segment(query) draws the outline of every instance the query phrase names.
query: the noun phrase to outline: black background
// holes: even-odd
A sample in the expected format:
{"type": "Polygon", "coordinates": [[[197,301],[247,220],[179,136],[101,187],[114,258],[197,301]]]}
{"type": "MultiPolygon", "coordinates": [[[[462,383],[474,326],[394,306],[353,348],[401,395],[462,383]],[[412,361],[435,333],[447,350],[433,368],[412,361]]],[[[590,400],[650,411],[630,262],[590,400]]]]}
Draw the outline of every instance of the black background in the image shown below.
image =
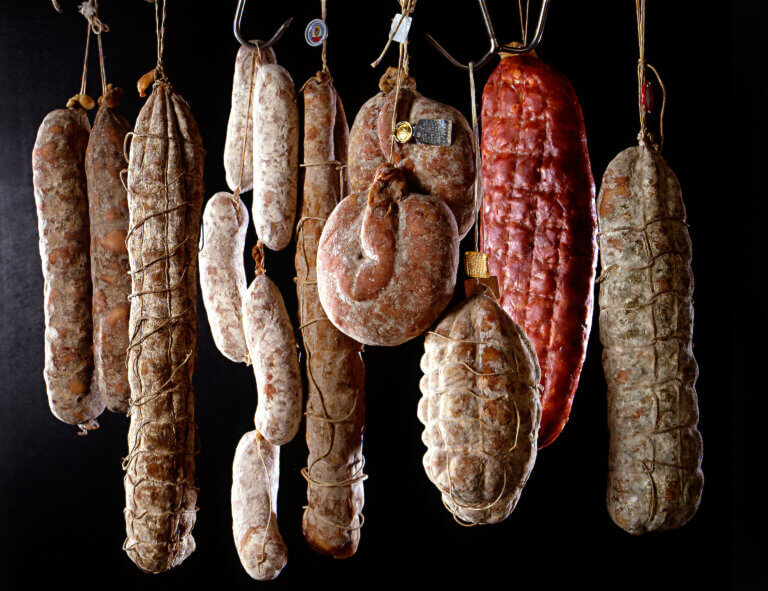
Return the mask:
{"type": "MultiPolygon", "coordinates": [[[[659,70],[668,88],[665,155],[681,181],[694,243],[695,303],[695,352],[702,371],[698,383],[704,450],[705,489],[698,515],[681,530],[633,538],[616,527],[606,513],[604,498],[608,436],[599,343],[595,325],[569,424],[556,442],[542,451],[516,510],[501,526],[458,528],[422,470],[421,426],[416,417],[421,337],[395,349],[367,349],[365,526],[357,556],[343,562],[321,557],[306,548],[299,528],[306,486],[299,472],[307,457],[301,435],[283,449],[279,502],[280,529],[289,549],[289,563],[271,588],[290,588],[307,583],[358,589],[381,583],[421,583],[450,588],[470,583],[549,589],[576,583],[599,589],[766,588],[764,385],[755,377],[764,364],[764,311],[756,311],[764,258],[755,238],[764,233],[766,187],[756,182],[765,169],[766,7],[763,1],[704,2],[648,0],[647,57],[659,70]]],[[[96,586],[176,589],[207,586],[236,590],[254,585],[239,564],[232,539],[229,506],[231,462],[237,441],[251,426],[257,396],[250,368],[229,362],[216,352],[200,305],[201,338],[195,384],[202,451],[196,460],[200,510],[194,532],[198,548],[182,565],[163,575],[142,574],[121,551],[124,534],[121,458],[126,454],[126,417],[104,414],[100,429],[84,438],[50,414],[44,390],[42,285],[30,161],[37,128],[47,111],[62,107],[79,86],[85,26],[73,0],[60,0],[65,14],[55,14],[47,0],[2,0],[0,7],[0,519],[0,588],[19,589],[46,583],[63,589],[96,586]]],[[[634,143],[638,127],[635,97],[636,33],[633,1],[553,1],[539,56],[567,74],[582,103],[596,183],[615,154],[634,143]]],[[[230,31],[235,2],[169,2],[165,60],[168,78],[191,105],[206,146],[206,195],[226,189],[222,159],[236,43],[230,31]]],[[[412,72],[423,94],[469,112],[468,78],[443,60],[422,38],[431,31],[463,61],[479,55],[487,46],[476,2],[420,1],[411,35],[412,72]]],[[[350,119],[376,89],[385,65],[395,65],[396,48],[376,71],[368,67],[384,44],[396,1],[357,2],[329,0],[329,64],[350,119]]],[[[142,103],[134,90],[135,81],[155,64],[154,10],[142,0],[101,0],[101,15],[112,31],[104,35],[108,80],[128,90],[121,112],[134,120],[142,103]]],[[[303,43],[304,26],[320,13],[320,1],[252,2],[243,21],[246,36],[269,36],[288,15],[297,19],[274,50],[299,87],[320,66],[320,51],[303,43]]],[[[293,249],[268,254],[267,267],[295,317],[293,249]]],[[[516,2],[489,1],[500,40],[519,38],[516,2]]],[[[99,96],[96,52],[91,53],[89,94],[99,96]]],[[[477,72],[478,93],[491,71],[492,66],[477,72]]]]}

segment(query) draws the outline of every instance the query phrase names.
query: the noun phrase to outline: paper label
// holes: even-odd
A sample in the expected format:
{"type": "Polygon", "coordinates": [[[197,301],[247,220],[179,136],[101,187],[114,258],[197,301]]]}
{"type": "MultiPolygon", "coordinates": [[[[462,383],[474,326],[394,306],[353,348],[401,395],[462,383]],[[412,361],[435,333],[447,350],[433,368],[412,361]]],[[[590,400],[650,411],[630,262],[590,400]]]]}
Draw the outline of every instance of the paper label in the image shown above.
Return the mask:
{"type": "Polygon", "coordinates": [[[395,41],[402,44],[406,42],[412,19],[409,15],[404,17],[402,14],[396,14],[392,21],[390,32],[390,36],[395,41]]]}

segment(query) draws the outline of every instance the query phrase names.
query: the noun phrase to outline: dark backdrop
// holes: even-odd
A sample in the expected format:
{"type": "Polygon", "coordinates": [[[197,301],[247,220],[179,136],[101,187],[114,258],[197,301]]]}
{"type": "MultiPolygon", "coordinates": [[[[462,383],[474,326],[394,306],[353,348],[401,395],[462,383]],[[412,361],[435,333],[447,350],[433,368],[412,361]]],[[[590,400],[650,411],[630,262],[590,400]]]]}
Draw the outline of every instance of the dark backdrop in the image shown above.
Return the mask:
{"type": "MultiPolygon", "coordinates": [[[[679,531],[631,537],[613,525],[604,507],[607,443],[605,389],[595,325],[570,421],[558,441],[541,452],[516,510],[501,526],[458,528],[422,470],[421,426],[416,417],[421,337],[395,349],[367,349],[365,523],[358,555],[344,562],[321,557],[306,548],[299,528],[306,485],[299,472],[307,457],[301,435],[283,449],[279,502],[280,528],[290,551],[289,563],[272,588],[291,588],[309,581],[346,588],[407,581],[457,586],[471,582],[550,589],[577,582],[593,588],[759,588],[765,581],[765,444],[760,435],[765,407],[753,369],[765,360],[761,349],[764,314],[755,317],[761,253],[751,247],[764,211],[765,190],[751,175],[765,167],[764,118],[758,114],[765,104],[765,5],[758,0],[711,4],[649,0],[647,57],[661,72],[669,91],[664,154],[682,182],[694,247],[695,297],[695,352],[702,371],[698,382],[706,482],[699,514],[679,531]]],[[[64,15],[55,14],[47,0],[2,0],[0,7],[0,463],[0,587],[19,590],[31,584],[55,584],[57,588],[107,586],[174,589],[196,584],[236,590],[253,584],[239,564],[232,540],[229,501],[232,456],[238,439],[251,425],[257,396],[250,368],[229,362],[216,352],[200,305],[201,338],[195,384],[202,451],[196,460],[200,510],[194,532],[198,548],[182,565],[159,577],[143,574],[125,557],[121,458],[126,454],[126,417],[104,414],[100,429],[84,438],[50,414],[43,384],[43,300],[30,162],[37,126],[48,111],[61,107],[79,86],[85,24],[71,0],[62,0],[64,15]]],[[[579,2],[554,0],[539,55],[568,75],[582,103],[596,182],[615,153],[634,143],[638,127],[635,94],[636,35],[632,0],[579,2]]],[[[205,177],[206,195],[226,189],[222,159],[236,43],[230,31],[235,0],[220,2],[169,1],[165,63],[169,79],[193,107],[207,150],[205,177]]],[[[431,31],[463,60],[480,54],[487,47],[476,3],[421,0],[416,11],[411,43],[412,71],[422,93],[470,113],[467,76],[449,65],[422,38],[431,31]]],[[[384,44],[395,0],[364,2],[329,1],[329,64],[350,118],[376,90],[384,66],[374,71],[368,66],[384,44]]],[[[140,0],[102,0],[102,17],[112,28],[104,37],[109,80],[128,90],[121,111],[133,120],[141,105],[134,82],[155,64],[153,7],[140,0]]],[[[247,36],[267,36],[289,15],[297,19],[275,49],[280,63],[289,69],[298,88],[320,65],[320,51],[303,43],[304,25],[319,14],[319,0],[273,3],[252,1],[243,26],[247,36]]],[[[267,255],[268,269],[295,317],[293,248],[267,255]]],[[[518,38],[516,3],[490,1],[500,39],[518,38]]],[[[95,53],[90,62],[89,94],[100,94],[95,53]]],[[[478,72],[479,89],[490,73],[490,67],[478,72]]],[[[384,64],[396,63],[393,48],[384,64]]]]}

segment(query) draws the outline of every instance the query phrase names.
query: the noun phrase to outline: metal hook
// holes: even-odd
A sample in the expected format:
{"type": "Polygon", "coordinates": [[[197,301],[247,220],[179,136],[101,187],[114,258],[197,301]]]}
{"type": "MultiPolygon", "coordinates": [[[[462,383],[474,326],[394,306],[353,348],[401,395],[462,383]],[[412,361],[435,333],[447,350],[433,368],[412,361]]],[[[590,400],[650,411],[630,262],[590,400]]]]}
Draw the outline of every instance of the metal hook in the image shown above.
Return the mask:
{"type": "Polygon", "coordinates": [[[245,8],[246,0],[238,0],[233,26],[234,36],[241,45],[257,49],[265,49],[270,47],[279,40],[294,18],[292,17],[286,20],[271,37],[265,42],[254,43],[245,39],[241,33],[241,24],[243,13],[245,8]]]}
{"type": "MultiPolygon", "coordinates": [[[[490,48],[478,61],[473,64],[473,68],[477,69],[486,65],[494,55],[500,52],[515,54],[520,54],[527,53],[535,49],[539,44],[542,37],[550,0],[543,0],[540,11],[536,30],[533,38],[530,43],[521,47],[517,47],[510,45],[499,45],[496,37],[491,19],[486,5],[485,0],[478,0],[482,14],[485,28],[490,40],[490,48]]],[[[426,38],[445,58],[455,66],[465,70],[469,70],[469,66],[461,63],[451,55],[438,43],[436,39],[427,33],[426,38]]]]}

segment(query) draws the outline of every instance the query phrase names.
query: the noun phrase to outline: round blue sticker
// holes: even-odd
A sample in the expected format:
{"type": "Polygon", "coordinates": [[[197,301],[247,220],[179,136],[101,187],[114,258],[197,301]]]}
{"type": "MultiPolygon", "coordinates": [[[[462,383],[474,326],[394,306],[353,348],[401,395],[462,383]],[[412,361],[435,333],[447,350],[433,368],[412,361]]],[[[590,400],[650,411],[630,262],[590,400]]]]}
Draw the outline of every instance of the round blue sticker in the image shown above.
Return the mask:
{"type": "Polygon", "coordinates": [[[324,21],[320,19],[315,19],[310,21],[305,30],[305,39],[309,46],[319,46],[326,39],[328,34],[327,27],[324,21]]]}

